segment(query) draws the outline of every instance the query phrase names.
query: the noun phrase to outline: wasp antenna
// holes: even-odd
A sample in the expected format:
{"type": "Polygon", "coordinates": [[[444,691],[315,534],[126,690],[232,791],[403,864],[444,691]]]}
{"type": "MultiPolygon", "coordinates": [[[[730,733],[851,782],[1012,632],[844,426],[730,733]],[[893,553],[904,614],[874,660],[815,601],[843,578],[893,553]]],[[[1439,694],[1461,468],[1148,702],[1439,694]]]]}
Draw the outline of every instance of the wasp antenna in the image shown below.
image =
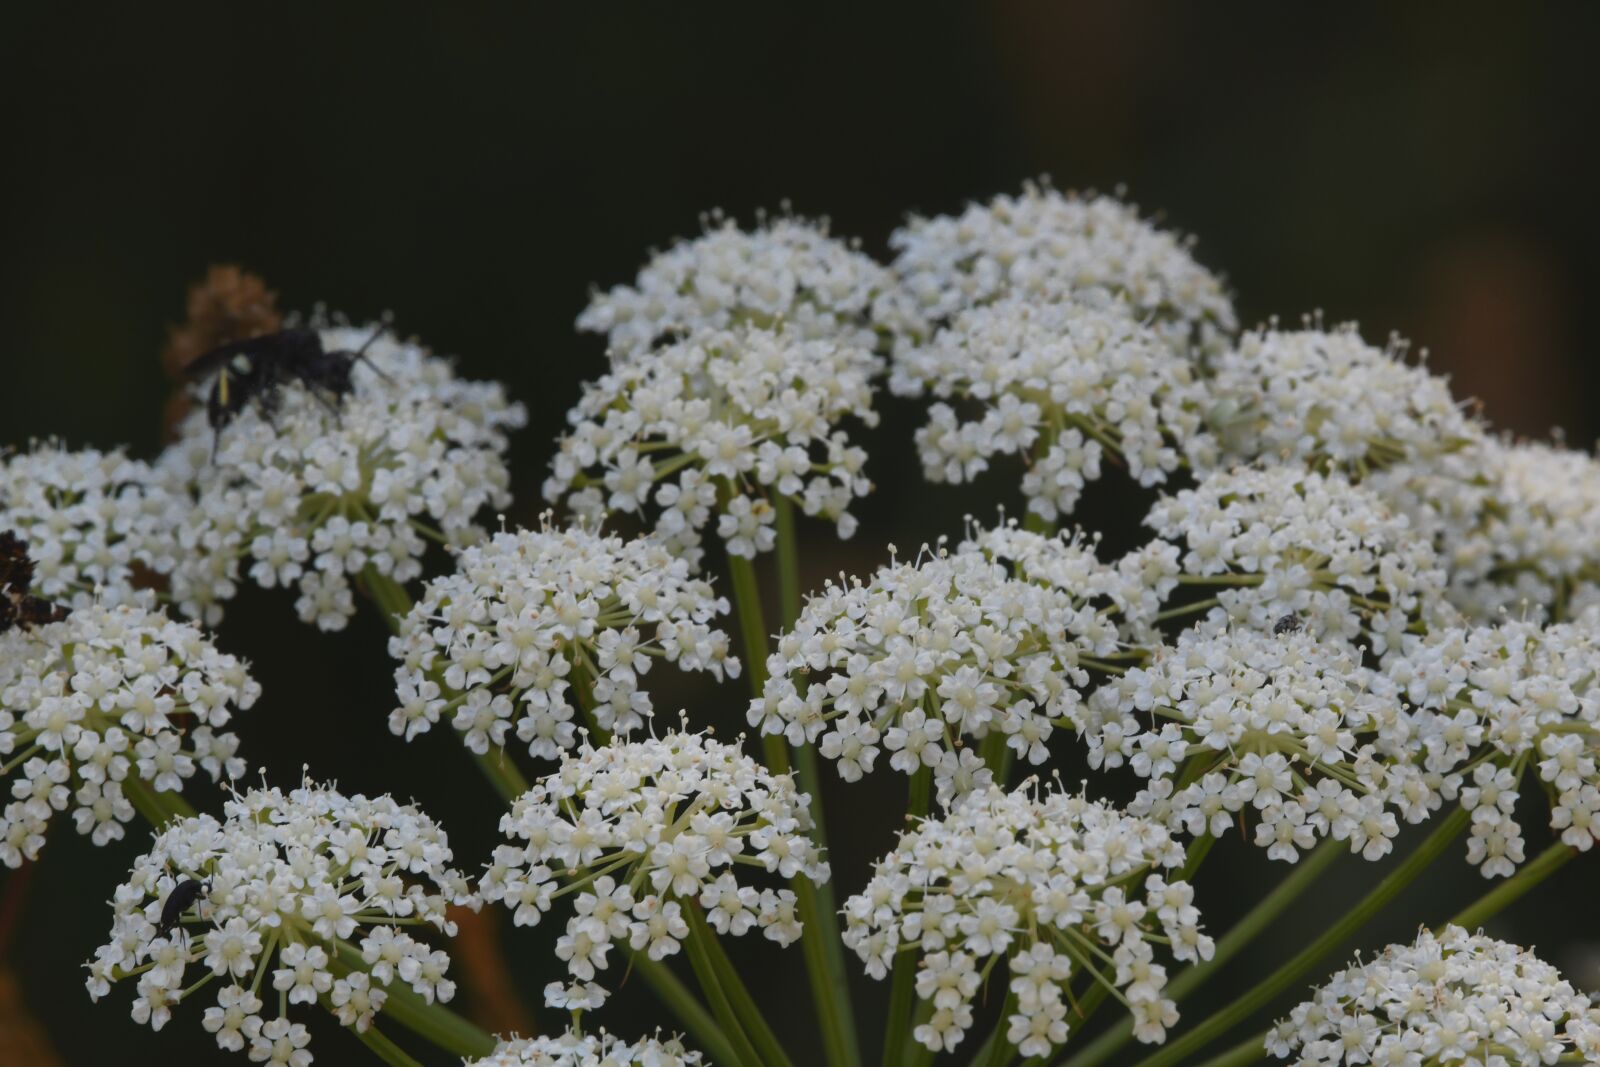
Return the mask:
{"type": "Polygon", "coordinates": [[[376,374],[386,382],[393,382],[391,376],[378,367],[367,355],[368,348],[381,336],[391,328],[393,317],[392,311],[385,311],[380,318],[379,323],[372,333],[354,354],[354,361],[364,363],[376,374]]]}

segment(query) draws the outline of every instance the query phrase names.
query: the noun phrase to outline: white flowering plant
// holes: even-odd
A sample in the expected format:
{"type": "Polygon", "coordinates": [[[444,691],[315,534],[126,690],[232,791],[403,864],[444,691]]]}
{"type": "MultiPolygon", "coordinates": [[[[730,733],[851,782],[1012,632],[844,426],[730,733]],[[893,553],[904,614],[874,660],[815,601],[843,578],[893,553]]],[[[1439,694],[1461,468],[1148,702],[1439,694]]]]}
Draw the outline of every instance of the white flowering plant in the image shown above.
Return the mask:
{"type": "Polygon", "coordinates": [[[168,449],[150,459],[45,441],[0,456],[0,863],[31,864],[68,823],[95,845],[152,834],[125,880],[109,888],[111,928],[85,969],[93,1001],[131,992],[133,1021],[159,1031],[183,1018],[254,1063],[376,1062],[581,1067],[782,1067],[1255,1064],[1505,1067],[1600,1062],[1600,1008],[1530,950],[1487,937],[1480,927],[1600,841],[1600,462],[1588,453],[1501,437],[1400,341],[1371,346],[1354,326],[1240,329],[1227,288],[1182,238],[1115,196],[1062,194],[1041,183],[951,216],[910,219],[881,261],[818,222],[783,213],[746,229],[719,215],[590,303],[577,324],[606,342],[555,446],[541,496],[515,518],[508,436],[529,420],[520,402],[389,329],[315,317],[290,333],[215,339],[168,449]],[[314,761],[296,787],[253,780],[232,719],[270,714],[272,698],[229,647],[223,607],[244,580],[293,592],[299,619],[328,631],[371,609],[389,626],[393,684],[339,727],[413,741],[444,723],[482,770],[480,855],[458,855],[441,824],[408,800],[346,792],[314,761]],[[902,447],[930,483],[980,481],[996,505],[987,516],[953,514],[908,554],[857,525],[892,404],[920,425],[902,447]],[[509,916],[492,950],[550,962],[524,1033],[489,1034],[455,994],[474,953],[451,951],[462,923],[509,916]],[[1340,860],[1376,884],[1263,976],[1240,973],[1260,936],[1340,860]],[[1470,904],[1415,915],[1423,930],[1402,946],[1367,942],[1369,925],[1411,882],[1450,863],[1486,886],[1470,904]],[[1231,926],[1206,919],[1231,882],[1212,877],[1227,850],[1262,851],[1274,876],[1231,926]],[[805,536],[852,538],[869,563],[807,583],[797,514],[830,520],[805,536]],[[1092,481],[1132,499],[1146,531],[1125,546],[1097,531],[1092,481]],[[782,1004],[756,997],[748,961],[805,976],[782,1004]],[[662,1009],[644,1020],[606,1006],[635,973],[662,1009]],[[1367,955],[1294,1002],[1352,939],[1367,955]],[[696,705],[664,707],[694,675],[696,705]],[[1014,461],[1021,479],[977,476],[1014,461]]]}

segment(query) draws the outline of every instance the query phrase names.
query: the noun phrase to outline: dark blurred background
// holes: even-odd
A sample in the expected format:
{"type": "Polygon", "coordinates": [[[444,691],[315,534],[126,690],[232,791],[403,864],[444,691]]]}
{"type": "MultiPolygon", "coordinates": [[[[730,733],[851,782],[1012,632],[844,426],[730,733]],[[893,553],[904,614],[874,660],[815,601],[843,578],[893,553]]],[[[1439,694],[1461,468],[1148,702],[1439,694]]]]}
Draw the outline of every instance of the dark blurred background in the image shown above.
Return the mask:
{"type": "MultiPolygon", "coordinates": [[[[602,344],[571,329],[591,287],[630,279],[649,249],[696,231],[700,212],[717,206],[743,218],[787,200],[879,253],[906,211],[949,212],[1048,172],[1060,187],[1117,187],[1172,226],[1200,235],[1198,258],[1230,279],[1244,323],[1321,309],[1330,320],[1359,319],[1369,339],[1406,334],[1503,428],[1587,445],[1598,434],[1590,286],[1600,235],[1588,143],[1600,118],[1590,66],[1598,11],[1589,6],[1493,8],[1481,19],[1456,6],[1231,8],[1108,2],[877,10],[861,5],[800,19],[774,10],[594,7],[580,13],[325,5],[303,20],[221,5],[163,19],[146,8],[92,11],[40,5],[10,12],[0,52],[6,158],[0,251],[0,446],[47,435],[149,455],[159,448],[166,391],[157,356],[193,282],[214,262],[237,262],[264,275],[288,309],[324,302],[359,319],[392,308],[401,328],[458,357],[463,375],[502,379],[533,417],[513,448],[517,521],[533,521],[545,459],[580,382],[600,370],[602,344]]],[[[333,638],[295,624],[287,598],[248,591],[231,607],[219,640],[254,661],[267,697],[238,723],[252,761],[286,784],[305,766],[347,788],[414,796],[448,825],[463,866],[476,870],[494,839],[493,799],[444,728],[408,747],[386,732],[389,686],[383,627],[370,615],[333,638]]],[[[191,1005],[159,1035],[126,1020],[129,989],[91,1010],[79,970],[110,921],[104,901],[145,838],[137,823],[121,846],[99,850],[58,831],[35,869],[0,875],[0,898],[25,907],[1,914],[0,1065],[243,1063],[215,1048],[191,1005]]],[[[887,399],[885,425],[866,437],[878,486],[855,541],[839,547],[825,527],[808,527],[807,578],[871,568],[892,540],[905,549],[957,528],[965,511],[988,511],[1016,480],[997,471],[973,493],[923,486],[909,438],[917,412],[887,399]]],[[[1583,860],[1491,929],[1542,949],[1580,984],[1600,986],[1594,864],[1583,860]]],[[[834,832],[837,888],[848,895],[891,839],[904,784],[884,771],[868,786],[826,794],[837,821],[850,803],[850,833],[834,832]]],[[[799,954],[747,937],[734,951],[800,1065],[816,1062],[799,954]]],[[[1351,859],[1206,994],[1214,999],[1300,945],[1378,873],[1351,859]]],[[[1484,888],[1456,852],[1362,938],[1369,949],[1450,914],[1484,888]]],[[[1234,837],[1208,861],[1200,904],[1219,935],[1278,872],[1234,837]]],[[[553,971],[551,928],[503,932],[516,988],[533,1005],[553,971]]],[[[741,692],[679,683],[659,670],[657,707],[688,706],[698,722],[736,723],[741,692]]],[[[1147,499],[1109,482],[1091,494],[1082,517],[1128,540],[1147,499]]],[[[634,981],[595,1021],[629,1035],[668,1021],[634,981]]],[[[852,973],[872,1057],[886,989],[852,973]]],[[[318,1033],[319,1063],[365,1056],[346,1034],[318,1033]]],[[[499,1026],[515,1012],[469,990],[457,1005],[499,1026]]]]}

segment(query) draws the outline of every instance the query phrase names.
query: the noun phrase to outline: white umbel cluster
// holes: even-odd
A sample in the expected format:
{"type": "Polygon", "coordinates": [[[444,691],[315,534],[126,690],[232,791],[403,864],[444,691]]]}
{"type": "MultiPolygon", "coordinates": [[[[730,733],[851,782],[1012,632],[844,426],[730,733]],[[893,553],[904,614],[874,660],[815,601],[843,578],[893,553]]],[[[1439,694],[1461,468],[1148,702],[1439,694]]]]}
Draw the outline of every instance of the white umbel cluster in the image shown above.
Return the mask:
{"type": "Polygon", "coordinates": [[[1376,495],[1338,475],[1323,476],[1298,465],[1223,470],[1205,476],[1196,487],[1162,497],[1145,520],[1163,539],[1137,554],[1160,590],[1186,584],[1200,585],[1218,601],[1208,614],[1209,623],[1270,630],[1290,614],[1314,636],[1364,642],[1381,655],[1417,620],[1430,621],[1449,617],[1444,597],[1446,575],[1428,539],[1417,536],[1404,516],[1393,513],[1376,495]]]}
{"type": "Polygon", "coordinates": [[[1526,620],[1479,628],[1444,628],[1405,642],[1401,654],[1385,666],[1394,685],[1418,710],[1418,754],[1429,773],[1443,777],[1444,789],[1472,813],[1468,858],[1487,877],[1510,876],[1524,859],[1525,840],[1516,809],[1526,772],[1534,770],[1550,803],[1550,825],[1567,845],[1587,851],[1600,839],[1600,689],[1595,668],[1600,662],[1600,620],[1592,616],[1582,622],[1544,626],[1526,620]]]}
{"type": "Polygon", "coordinates": [[[113,898],[114,919],[109,938],[88,965],[90,997],[98,1001],[118,982],[137,979],[132,1018],[159,1031],[181,1004],[214,984],[216,1000],[200,1020],[223,1049],[248,1052],[251,1059],[304,1067],[312,1061],[307,1025],[290,1017],[295,1006],[323,1004],[345,1025],[365,1031],[397,982],[429,1002],[451,1000],[456,984],[446,976],[449,956],[412,935],[419,926],[454,935],[445,907],[473,901],[465,877],[450,866],[451,854],[443,829],[415,808],[384,797],[344,796],[329,787],[307,784],[286,793],[274,788],[255,788],[226,802],[223,821],[205,814],[175,822],[157,836],[113,898]],[[159,928],[170,895],[186,882],[202,886],[168,931],[159,928]]]}
{"type": "Polygon", "coordinates": [[[652,714],[651,700],[639,683],[658,657],[686,670],[738,676],[741,663],[730,654],[727,635],[709,624],[730,610],[726,599],[715,596],[710,582],[691,575],[688,564],[651,538],[626,539],[581,527],[561,528],[546,524],[539,529],[497,534],[486,543],[462,550],[453,573],[430,581],[390,642],[400,706],[390,715],[391,731],[410,739],[447,716],[474,753],[505,746],[512,732],[534,757],[551,758],[577,745],[577,704],[588,705],[599,730],[626,736],[652,714]]]}
{"type": "Polygon", "coordinates": [[[70,607],[118,604],[136,599],[135,583],[139,566],[155,574],[169,573],[176,565],[176,544],[170,534],[188,520],[189,502],[156,484],[150,465],[129,458],[120,451],[70,450],[51,443],[12,455],[0,455],[0,531],[9,530],[28,543],[35,566],[33,594],[70,607]]]}
{"type": "Polygon", "coordinates": [[[866,888],[846,901],[844,941],[864,960],[869,976],[885,978],[899,953],[915,953],[919,962],[915,992],[934,1009],[913,1036],[934,1051],[953,1051],[973,1024],[973,1005],[990,970],[1000,959],[1007,962],[1015,1010],[1007,1019],[1006,1037],[1022,1057],[1047,1056],[1069,1033],[1069,986],[1082,970],[1115,989],[1134,1016],[1134,1036],[1146,1043],[1162,1041],[1178,1017],[1174,1003],[1163,995],[1167,969],[1155,959],[1156,945],[1166,943],[1173,958],[1193,963],[1212,955],[1212,940],[1201,931],[1189,884],[1166,881],[1159,871],[1181,865],[1185,854],[1163,826],[1080,796],[1027,784],[1010,794],[993,787],[968,794],[941,818],[926,819],[901,835],[895,849],[878,862],[866,888]]]}
{"type": "Polygon", "coordinates": [[[686,1050],[677,1038],[664,1038],[659,1035],[628,1041],[603,1031],[592,1034],[569,1030],[559,1035],[510,1039],[502,1042],[491,1055],[466,1062],[466,1067],[697,1067],[706,1062],[700,1053],[686,1050]]]}
{"type": "Polygon", "coordinates": [[[1388,854],[1399,829],[1397,816],[1419,823],[1442,804],[1442,798],[1410,761],[1416,732],[1412,717],[1386,687],[1378,686],[1354,650],[1338,641],[1319,640],[1301,629],[1278,634],[1238,629],[1220,632],[1184,631],[1174,645],[1155,648],[1149,662],[1107,682],[1092,695],[1098,729],[1086,738],[1092,767],[1127,765],[1148,781],[1129,810],[1162,820],[1175,832],[1219,837],[1250,820],[1255,841],[1271,858],[1293,862],[1322,837],[1349,842],[1352,851],[1374,861],[1388,854]],[[1179,788],[1180,773],[1191,781],[1179,788]]]}
{"type": "Polygon", "coordinates": [[[0,633],[0,768],[12,799],[0,814],[0,863],[13,868],[38,856],[54,814],[68,811],[76,829],[99,845],[121,838],[135,811],[125,791],[131,777],[157,792],[177,792],[200,770],[215,780],[244,774],[236,736],[226,729],[235,712],[250,709],[261,692],[242,661],[219,651],[204,632],[189,623],[172,620],[159,610],[130,604],[114,607],[90,603],[72,612],[64,621],[0,633]]]}
{"type": "Polygon", "coordinates": [[[1512,1067],[1544,1067],[1555,1062],[1600,1064],[1600,1009],[1529,950],[1450,925],[1438,936],[1424,930],[1412,945],[1391,945],[1369,963],[1358,963],[1334,976],[1268,1034],[1266,1051],[1306,1067],[1407,1067],[1434,1063],[1512,1067]]]}
{"type": "Polygon", "coordinates": [[[926,477],[935,483],[972,481],[997,455],[1020,455],[1027,459],[1023,488],[1030,509],[1050,521],[1073,511],[1086,483],[1099,477],[1104,462],[1120,463],[1143,487],[1162,483],[1184,461],[1214,463],[1216,447],[1202,425],[1209,399],[1193,362],[1135,316],[1137,312],[1121,299],[1088,293],[1068,302],[1042,304],[1014,296],[960,312],[925,345],[902,348],[896,354],[890,387],[901,396],[933,395],[928,423],[915,433],[926,477]]]}
{"type": "Polygon", "coordinates": [[[877,347],[877,329],[903,329],[915,321],[890,273],[870,257],[828,232],[827,220],[815,221],[785,215],[761,220],[753,230],[742,230],[732,221],[713,214],[702,237],[680,242],[651,258],[631,285],[621,285],[595,295],[576,323],[581,330],[606,334],[612,361],[626,361],[639,357],[671,334],[725,329],[747,324],[771,327],[783,322],[803,339],[830,339],[866,350],[877,347]]]}
{"type": "Polygon", "coordinates": [[[553,990],[566,1007],[597,1007],[606,992],[593,984],[599,971],[608,970],[610,949],[619,944],[657,960],[677,952],[690,931],[686,909],[699,908],[718,933],[740,935],[755,929],[784,946],[801,936],[793,891],[753,885],[752,870],[825,882],[830,870],[810,836],[809,796],[797,792],[790,776],[773,774],[737,749],[701,734],[670,733],[658,738],[623,741],[562,755],[559,767],[516,800],[499,825],[511,842],[499,845],[479,886],[484,899],[504,903],[518,925],[537,925],[561,897],[574,893],[573,913],[555,947],[579,991],[553,990]]]}
{"type": "Polygon", "coordinates": [[[991,778],[969,744],[999,730],[1019,756],[1036,765],[1048,758],[1047,745],[1057,725],[1075,722],[1090,677],[1085,661],[1117,656],[1123,649],[1115,612],[1106,610],[1122,586],[1119,574],[1095,560],[1093,544],[1005,529],[976,536],[953,552],[924,550],[911,562],[895,561],[848,585],[829,584],[806,600],[794,625],[780,637],[768,663],[769,682],[748,710],[748,723],[768,734],[784,734],[791,745],[814,743],[847,782],[872,771],[882,750],[890,751],[889,766],[908,775],[930,768],[942,798],[986,784],[991,778]],[[1035,581],[1013,572],[1018,555],[1041,577],[1035,581]]]}
{"type": "Polygon", "coordinates": [[[960,215],[913,218],[889,239],[897,255],[892,266],[914,302],[931,321],[945,320],[964,309],[1013,295],[1040,304],[1060,301],[1090,289],[1106,290],[1127,300],[1138,317],[1156,323],[1176,346],[1212,351],[1222,348],[1237,326],[1231,301],[1220,280],[1196,262],[1191,253],[1192,242],[1157,228],[1139,216],[1137,209],[1110,196],[1065,194],[1044,185],[1027,184],[1018,196],[1000,195],[987,204],[971,204],[960,215]]]}
{"type": "Polygon", "coordinates": [[[1355,481],[1398,463],[1426,467],[1442,455],[1481,448],[1486,433],[1452,396],[1447,380],[1406,361],[1406,346],[1396,341],[1383,350],[1363,341],[1354,323],[1329,330],[1312,327],[1300,330],[1265,329],[1244,334],[1237,345],[1214,361],[1212,420],[1232,456],[1245,459],[1293,460],[1323,472],[1338,471],[1355,481]]]}
{"type": "Polygon", "coordinates": [[[832,338],[808,338],[793,329],[743,326],[695,333],[636,360],[621,362],[586,387],[578,404],[567,416],[572,430],[561,440],[543,493],[593,523],[609,512],[650,516],[659,537],[693,562],[700,560],[702,531],[713,520],[729,554],[750,558],[774,546],[774,494],[793,500],[806,514],[834,520],[840,536],[849,537],[856,525],[848,506],[872,488],[863,472],[867,456],[841,427],[851,418],[873,426],[873,381],[883,362],[868,348],[832,338]]]}

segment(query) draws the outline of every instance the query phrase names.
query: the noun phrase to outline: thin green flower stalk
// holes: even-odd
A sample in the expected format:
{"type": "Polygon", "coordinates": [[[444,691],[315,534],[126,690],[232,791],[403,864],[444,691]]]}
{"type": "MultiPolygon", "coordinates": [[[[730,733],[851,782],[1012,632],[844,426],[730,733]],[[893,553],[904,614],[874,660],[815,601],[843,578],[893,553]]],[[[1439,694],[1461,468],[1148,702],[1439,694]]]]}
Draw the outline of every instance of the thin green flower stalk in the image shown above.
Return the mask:
{"type": "MultiPolygon", "coordinates": [[[[832,895],[803,876],[791,880],[802,920],[812,933],[800,939],[829,1067],[860,1067],[860,1054],[841,945],[839,926],[832,895]]],[[[731,553],[727,558],[736,614],[739,619],[746,655],[746,672],[753,693],[759,697],[765,686],[768,642],[760,592],[752,561],[731,553]]],[[[790,749],[781,735],[766,734],[762,739],[764,756],[769,767],[781,773],[790,769],[790,749]]],[[[813,813],[821,810],[815,791],[816,766],[813,755],[810,759],[796,759],[803,766],[809,761],[813,813]]],[[[798,584],[798,567],[780,565],[785,585],[791,579],[798,584]]],[[[812,818],[819,846],[825,847],[815,813],[812,818]]],[[[793,534],[793,522],[786,524],[789,533],[793,534]]]]}
{"type": "MultiPolygon", "coordinates": [[[[1308,889],[1322,878],[1331,864],[1347,851],[1339,841],[1324,841],[1296,864],[1288,876],[1281,881],[1216,943],[1212,957],[1179,972],[1168,986],[1168,994],[1179,1003],[1214,975],[1229,961],[1250,944],[1308,889]]],[[[1127,1044],[1133,1037],[1131,1020],[1119,1020],[1116,1024],[1067,1059],[1062,1067],[1085,1067],[1100,1063],[1127,1044]]],[[[1086,1005],[1084,1011],[1086,1016],[1091,1009],[1086,1005]]]]}
{"type": "MultiPolygon", "coordinates": [[[[1309,945],[1224,1008],[1140,1061],[1138,1067],[1168,1067],[1178,1064],[1264,1007],[1367,923],[1444,852],[1467,826],[1469,815],[1459,806],[1442,818],[1431,834],[1372,890],[1309,945]]],[[[1102,1060],[1091,1060],[1077,1067],[1093,1067],[1102,1060]]]]}

